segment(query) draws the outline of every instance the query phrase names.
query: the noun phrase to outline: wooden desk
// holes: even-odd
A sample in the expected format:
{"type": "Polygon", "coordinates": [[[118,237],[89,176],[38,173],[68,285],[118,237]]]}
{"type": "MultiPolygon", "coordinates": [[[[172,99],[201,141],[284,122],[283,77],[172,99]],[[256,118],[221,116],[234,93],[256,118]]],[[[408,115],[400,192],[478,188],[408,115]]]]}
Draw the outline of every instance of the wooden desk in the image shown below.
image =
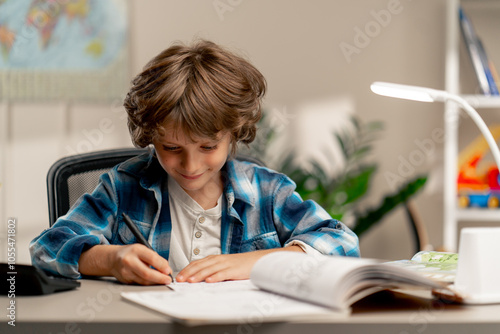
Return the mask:
{"type": "Polygon", "coordinates": [[[411,334],[451,333],[458,334],[472,333],[477,334],[485,333],[500,334],[500,305],[474,306],[451,305],[440,302],[433,302],[426,294],[410,297],[395,293],[384,292],[366,299],[354,305],[352,315],[333,319],[316,320],[307,322],[233,324],[235,325],[187,327],[171,322],[163,315],[128,302],[121,298],[120,292],[150,289],[165,290],[164,286],[147,287],[122,285],[110,280],[83,280],[80,289],[44,296],[16,297],[16,327],[8,326],[7,309],[10,299],[4,296],[0,298],[0,305],[3,312],[0,325],[0,333],[75,334],[93,333],[119,334],[190,333],[216,334],[265,333],[302,334],[330,333],[411,334]]]}

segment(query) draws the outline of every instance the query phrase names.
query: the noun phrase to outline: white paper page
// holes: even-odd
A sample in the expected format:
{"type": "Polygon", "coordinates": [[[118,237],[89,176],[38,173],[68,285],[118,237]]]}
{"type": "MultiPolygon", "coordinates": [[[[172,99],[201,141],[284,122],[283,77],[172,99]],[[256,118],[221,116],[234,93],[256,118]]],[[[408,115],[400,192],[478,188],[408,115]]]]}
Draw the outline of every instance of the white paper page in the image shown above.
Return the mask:
{"type": "Polygon", "coordinates": [[[253,290],[259,290],[250,280],[236,280],[234,281],[228,281],[213,283],[200,282],[198,283],[178,282],[174,282],[166,286],[168,286],[171,290],[178,292],[187,292],[194,293],[198,291],[208,292],[212,292],[216,293],[221,291],[224,292],[236,291],[253,290]]]}
{"type": "Polygon", "coordinates": [[[178,321],[191,325],[211,323],[257,323],[308,318],[312,316],[321,316],[326,317],[346,315],[331,311],[323,307],[288,298],[283,296],[266,292],[258,289],[250,281],[230,281],[218,283],[178,283],[172,284],[173,291],[161,291],[123,292],[122,297],[167,315],[178,321]]]}

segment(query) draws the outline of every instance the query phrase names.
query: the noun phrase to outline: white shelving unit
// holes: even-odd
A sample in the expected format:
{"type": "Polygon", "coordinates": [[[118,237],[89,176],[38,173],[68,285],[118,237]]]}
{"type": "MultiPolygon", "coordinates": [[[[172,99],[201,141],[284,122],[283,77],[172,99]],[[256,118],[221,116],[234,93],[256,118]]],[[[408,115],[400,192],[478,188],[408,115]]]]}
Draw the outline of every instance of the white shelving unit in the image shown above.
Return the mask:
{"type": "MultiPolygon", "coordinates": [[[[449,251],[457,251],[458,226],[461,221],[473,223],[500,222],[500,209],[459,209],[457,205],[457,161],[458,157],[459,119],[460,107],[454,102],[446,102],[445,107],[445,121],[444,168],[445,172],[444,179],[444,214],[443,247],[449,251]]],[[[473,0],[448,0],[447,17],[446,57],[445,80],[445,89],[451,93],[460,94],[460,63],[459,59],[461,34],[458,17],[458,11],[461,3],[471,2],[473,0]]],[[[491,111],[500,111],[500,97],[492,97],[481,95],[461,95],[477,110],[487,109],[491,111]]],[[[483,0],[481,5],[499,6],[497,2],[483,0]]]]}

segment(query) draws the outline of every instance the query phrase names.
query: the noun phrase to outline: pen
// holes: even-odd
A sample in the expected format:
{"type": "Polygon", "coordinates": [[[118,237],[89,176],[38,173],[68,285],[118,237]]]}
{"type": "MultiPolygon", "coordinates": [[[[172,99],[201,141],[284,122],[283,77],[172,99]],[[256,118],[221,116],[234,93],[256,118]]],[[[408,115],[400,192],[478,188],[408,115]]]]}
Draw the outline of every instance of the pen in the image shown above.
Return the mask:
{"type": "MultiPolygon", "coordinates": [[[[140,243],[144,245],[150,249],[153,250],[152,246],[149,243],[144,237],[138,229],[136,225],[132,222],[130,218],[127,214],[123,212],[122,215],[126,224],[131,231],[139,242],[140,243]]],[[[171,273],[167,274],[170,276],[172,282],[174,282],[174,279],[171,273]]]]}

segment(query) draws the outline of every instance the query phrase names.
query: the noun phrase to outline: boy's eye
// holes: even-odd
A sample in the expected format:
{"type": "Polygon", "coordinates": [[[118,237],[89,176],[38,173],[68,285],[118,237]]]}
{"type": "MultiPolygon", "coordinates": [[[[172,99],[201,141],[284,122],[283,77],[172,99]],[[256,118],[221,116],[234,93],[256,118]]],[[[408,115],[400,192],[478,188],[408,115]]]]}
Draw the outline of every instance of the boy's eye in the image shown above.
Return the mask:
{"type": "Polygon", "coordinates": [[[179,147],[173,146],[163,146],[163,149],[166,151],[175,151],[179,149],[179,147]]]}
{"type": "Polygon", "coordinates": [[[214,146],[201,146],[202,149],[206,151],[211,151],[217,149],[217,145],[212,145],[214,146]]]}

